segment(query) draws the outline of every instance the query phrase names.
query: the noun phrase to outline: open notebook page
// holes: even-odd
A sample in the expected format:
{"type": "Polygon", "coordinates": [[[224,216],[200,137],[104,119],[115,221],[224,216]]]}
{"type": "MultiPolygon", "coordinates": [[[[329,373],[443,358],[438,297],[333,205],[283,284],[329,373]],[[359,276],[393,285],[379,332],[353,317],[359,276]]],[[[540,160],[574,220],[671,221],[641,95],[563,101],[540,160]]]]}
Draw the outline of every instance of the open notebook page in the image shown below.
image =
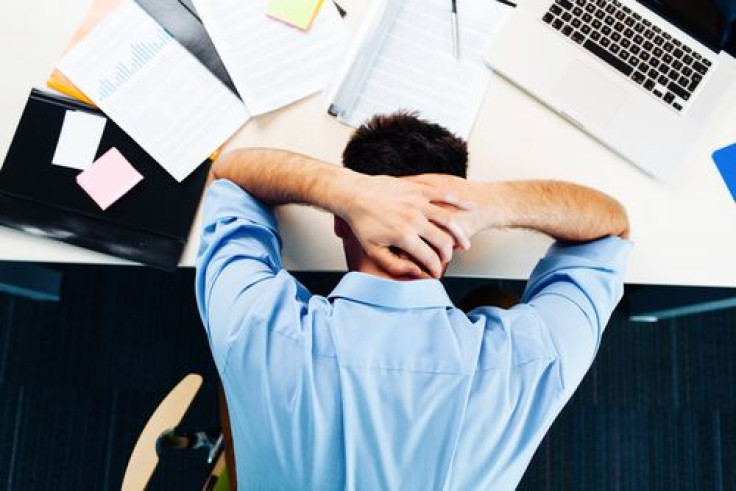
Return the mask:
{"type": "Polygon", "coordinates": [[[58,65],[59,70],[66,76],[177,180],[182,181],[203,162],[248,120],[247,109],[227,88],[132,0],[126,0],[65,55],[58,65]]]}
{"type": "Polygon", "coordinates": [[[337,91],[334,107],[341,121],[356,127],[375,114],[392,112],[400,109],[418,111],[421,116],[446,127],[462,137],[467,138],[483,99],[490,74],[482,59],[481,53],[484,46],[506,19],[511,9],[493,0],[465,0],[458,3],[458,16],[460,31],[460,60],[454,57],[451,31],[450,2],[446,0],[382,0],[377,3],[372,17],[377,24],[365,30],[365,35],[343,71],[345,77],[337,91]]]}
{"type": "Polygon", "coordinates": [[[325,3],[309,29],[303,31],[267,16],[267,0],[194,0],[194,4],[216,47],[228,71],[251,114],[256,115],[277,109],[323,89],[338,64],[345,45],[344,27],[337,11],[332,3],[325,3]]]}

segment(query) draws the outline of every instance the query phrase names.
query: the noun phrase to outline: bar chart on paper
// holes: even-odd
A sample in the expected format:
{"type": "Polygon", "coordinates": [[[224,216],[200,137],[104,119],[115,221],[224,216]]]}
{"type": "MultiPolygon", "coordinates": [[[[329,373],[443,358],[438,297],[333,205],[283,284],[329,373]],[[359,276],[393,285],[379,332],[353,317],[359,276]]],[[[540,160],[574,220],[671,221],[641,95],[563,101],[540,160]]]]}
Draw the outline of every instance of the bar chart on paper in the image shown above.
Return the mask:
{"type": "Polygon", "coordinates": [[[117,95],[128,98],[127,91],[144,81],[150,90],[155,83],[153,77],[159,67],[172,57],[172,51],[179,47],[172,36],[133,2],[126,2],[111,15],[100,23],[83,42],[68,53],[58,66],[62,72],[67,71],[78,79],[78,85],[99,105],[115,101],[117,95]]]}
{"type": "Polygon", "coordinates": [[[118,62],[115,68],[115,73],[109,78],[103,78],[100,82],[98,96],[100,100],[104,100],[114,93],[122,86],[128,83],[132,77],[136,75],[146,64],[150,62],[169,44],[173,41],[173,37],[162,28],[158,28],[155,36],[150,40],[144,40],[135,43],[129,46],[130,54],[128,62],[118,62]]]}

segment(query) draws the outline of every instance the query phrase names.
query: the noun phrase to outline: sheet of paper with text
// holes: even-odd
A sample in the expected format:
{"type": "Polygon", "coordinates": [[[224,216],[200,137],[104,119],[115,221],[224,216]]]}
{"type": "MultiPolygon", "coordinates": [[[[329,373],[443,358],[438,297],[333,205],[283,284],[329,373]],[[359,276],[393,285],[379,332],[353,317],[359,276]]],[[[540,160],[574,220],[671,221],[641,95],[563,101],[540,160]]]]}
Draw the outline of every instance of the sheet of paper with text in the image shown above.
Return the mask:
{"type": "Polygon", "coordinates": [[[339,120],[356,127],[375,114],[393,112],[399,109],[417,111],[422,117],[442,125],[464,138],[468,138],[492,73],[481,58],[483,47],[504,23],[512,9],[494,0],[468,0],[457,3],[459,28],[460,54],[459,60],[454,57],[450,4],[449,0],[379,0],[369,18],[374,25],[366,27],[341,71],[341,87],[336,91],[339,120]]]}
{"type": "Polygon", "coordinates": [[[228,71],[251,114],[258,115],[280,108],[324,89],[337,66],[344,51],[346,35],[342,21],[335,7],[331,2],[324,5],[307,31],[301,30],[267,16],[267,0],[194,0],[194,4],[212,39],[228,71]]]}

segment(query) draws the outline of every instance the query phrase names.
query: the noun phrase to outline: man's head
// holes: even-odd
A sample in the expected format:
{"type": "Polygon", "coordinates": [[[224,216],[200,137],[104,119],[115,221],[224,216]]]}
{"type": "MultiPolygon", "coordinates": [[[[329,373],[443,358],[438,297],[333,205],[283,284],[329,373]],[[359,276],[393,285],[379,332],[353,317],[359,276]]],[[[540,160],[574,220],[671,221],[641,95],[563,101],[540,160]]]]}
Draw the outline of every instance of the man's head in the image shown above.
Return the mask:
{"type": "MultiPolygon", "coordinates": [[[[403,177],[425,174],[446,174],[464,178],[467,174],[468,153],[467,143],[443,127],[420,119],[414,113],[399,112],[389,115],[376,115],[358,128],[348,143],[343,153],[343,165],[347,168],[363,174],[403,177]]],[[[347,224],[336,217],[335,222],[335,232],[343,241],[349,269],[375,272],[376,267],[363,251],[347,224]]]]}
{"type": "Polygon", "coordinates": [[[358,128],[348,143],[343,153],[343,164],[346,168],[365,174],[401,177],[432,173],[439,174],[447,174],[465,178],[467,174],[468,151],[466,142],[459,138],[443,127],[420,119],[414,113],[399,112],[389,115],[377,115],[358,128]]]}

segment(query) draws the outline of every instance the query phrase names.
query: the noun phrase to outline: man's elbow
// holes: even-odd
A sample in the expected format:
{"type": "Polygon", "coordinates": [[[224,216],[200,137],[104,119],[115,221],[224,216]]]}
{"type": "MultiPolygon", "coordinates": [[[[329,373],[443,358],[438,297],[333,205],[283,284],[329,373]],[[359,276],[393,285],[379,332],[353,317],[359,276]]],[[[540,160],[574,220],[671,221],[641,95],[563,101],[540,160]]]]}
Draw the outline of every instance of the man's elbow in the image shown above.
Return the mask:
{"type": "Polygon", "coordinates": [[[235,161],[240,160],[242,157],[243,150],[233,150],[219,156],[211,165],[209,175],[210,179],[208,180],[211,182],[218,179],[227,178],[228,174],[226,170],[232,167],[235,161]]]}
{"type": "Polygon", "coordinates": [[[631,228],[629,219],[625,209],[623,207],[622,210],[621,227],[621,231],[618,236],[626,240],[630,239],[631,233],[631,228]]]}
{"type": "Polygon", "coordinates": [[[623,204],[616,200],[613,199],[611,215],[613,219],[612,233],[611,234],[627,240],[630,238],[631,231],[629,217],[626,209],[623,204]]]}
{"type": "Polygon", "coordinates": [[[208,186],[213,182],[219,179],[223,178],[222,168],[231,157],[231,152],[226,153],[228,154],[221,155],[211,164],[206,184],[208,186]]]}

